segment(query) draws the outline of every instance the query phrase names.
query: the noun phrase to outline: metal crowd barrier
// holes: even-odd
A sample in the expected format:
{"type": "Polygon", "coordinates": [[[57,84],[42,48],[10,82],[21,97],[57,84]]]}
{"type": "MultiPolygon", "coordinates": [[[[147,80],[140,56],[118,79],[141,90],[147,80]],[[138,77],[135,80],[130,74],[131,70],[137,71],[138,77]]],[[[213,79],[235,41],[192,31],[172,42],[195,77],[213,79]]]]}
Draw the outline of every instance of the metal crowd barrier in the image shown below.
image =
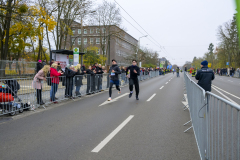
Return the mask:
{"type": "MultiPolygon", "coordinates": [[[[71,99],[73,100],[85,95],[97,93],[106,90],[109,86],[110,79],[108,74],[100,74],[90,75],[86,74],[84,75],[77,75],[73,77],[67,77],[63,76],[57,77],[47,77],[46,80],[34,80],[34,78],[27,78],[5,79],[0,79],[0,116],[8,114],[12,115],[12,116],[19,112],[20,114],[25,110],[34,110],[40,107],[44,108],[49,105],[55,102],[57,103],[67,99],[71,99]],[[55,99],[51,98],[55,94],[55,99]]],[[[139,81],[143,81],[160,75],[158,71],[152,71],[147,74],[141,73],[139,77],[139,81]]],[[[120,85],[123,86],[127,85],[129,81],[125,73],[119,74],[120,85]]]]}
{"type": "Polygon", "coordinates": [[[210,92],[206,92],[198,85],[185,73],[184,75],[187,94],[187,103],[189,109],[192,126],[188,129],[185,132],[192,128],[193,128],[199,152],[201,159],[205,159],[210,160],[216,159],[227,160],[225,159],[239,160],[240,158],[240,118],[239,114],[240,110],[240,106],[235,104],[220,97],[210,92]]]}

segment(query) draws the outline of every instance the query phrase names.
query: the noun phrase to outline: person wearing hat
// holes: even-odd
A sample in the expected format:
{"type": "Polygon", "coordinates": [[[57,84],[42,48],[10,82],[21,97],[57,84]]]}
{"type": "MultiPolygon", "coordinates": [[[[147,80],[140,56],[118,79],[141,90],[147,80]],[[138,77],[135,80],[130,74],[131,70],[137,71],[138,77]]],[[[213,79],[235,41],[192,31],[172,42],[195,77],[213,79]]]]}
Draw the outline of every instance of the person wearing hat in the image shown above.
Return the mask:
{"type": "Polygon", "coordinates": [[[43,67],[42,61],[40,60],[38,60],[36,67],[36,73],[38,73],[43,67]]]}
{"type": "Polygon", "coordinates": [[[198,70],[196,77],[195,75],[196,80],[198,80],[198,85],[204,89],[206,91],[212,92],[211,91],[211,84],[213,79],[214,81],[215,76],[213,70],[209,69],[208,67],[208,63],[206,60],[201,63],[201,68],[202,69],[198,70]]]}

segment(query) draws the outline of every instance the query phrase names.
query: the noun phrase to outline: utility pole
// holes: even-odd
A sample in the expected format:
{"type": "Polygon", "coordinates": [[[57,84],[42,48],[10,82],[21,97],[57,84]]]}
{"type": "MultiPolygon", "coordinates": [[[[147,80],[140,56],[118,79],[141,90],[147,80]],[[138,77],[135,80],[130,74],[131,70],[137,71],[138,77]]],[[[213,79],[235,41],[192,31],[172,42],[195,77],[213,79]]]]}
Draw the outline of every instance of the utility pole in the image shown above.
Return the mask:
{"type": "MultiPolygon", "coordinates": [[[[137,62],[139,58],[137,55],[140,48],[140,39],[144,37],[145,37],[149,36],[147,35],[140,37],[138,43],[136,55],[137,62]]],[[[141,65],[141,62],[139,62],[139,67],[143,67],[141,65]]]]}

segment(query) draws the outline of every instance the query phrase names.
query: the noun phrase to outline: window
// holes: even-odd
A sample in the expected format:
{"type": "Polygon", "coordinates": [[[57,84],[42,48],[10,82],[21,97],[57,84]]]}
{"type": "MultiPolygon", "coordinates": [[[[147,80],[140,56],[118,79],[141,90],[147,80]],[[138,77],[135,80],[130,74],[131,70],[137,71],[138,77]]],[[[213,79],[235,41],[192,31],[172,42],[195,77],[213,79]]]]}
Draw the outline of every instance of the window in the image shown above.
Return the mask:
{"type": "Polygon", "coordinates": [[[84,45],[87,45],[87,38],[84,38],[84,45]]]}
{"type": "Polygon", "coordinates": [[[106,33],[106,29],[104,27],[102,30],[103,33],[106,33]]]}
{"type": "Polygon", "coordinates": [[[100,53],[100,49],[98,49],[97,52],[98,56],[100,53]]]}
{"type": "Polygon", "coordinates": [[[102,44],[106,44],[106,42],[105,38],[102,38],[102,44]]]}
{"type": "Polygon", "coordinates": [[[72,29],[72,33],[75,34],[75,29],[72,29]]]}
{"type": "Polygon", "coordinates": [[[98,34],[100,33],[100,29],[98,27],[96,30],[97,35],[98,34]]]}
{"type": "Polygon", "coordinates": [[[72,38],[72,45],[75,45],[75,38],[72,38]]]}
{"type": "Polygon", "coordinates": [[[94,29],[90,29],[90,34],[93,34],[94,33],[94,29]]]}
{"type": "Polygon", "coordinates": [[[87,29],[84,29],[84,34],[87,34],[87,29]]]}
{"type": "Polygon", "coordinates": [[[81,29],[78,29],[78,34],[81,34],[81,29]]]}
{"type": "Polygon", "coordinates": [[[96,44],[100,44],[100,38],[96,38],[96,44]]]}
{"type": "Polygon", "coordinates": [[[94,38],[90,38],[90,44],[93,44],[94,42],[94,38]]]}
{"type": "Polygon", "coordinates": [[[81,45],[81,38],[78,38],[78,45],[81,45]]]}

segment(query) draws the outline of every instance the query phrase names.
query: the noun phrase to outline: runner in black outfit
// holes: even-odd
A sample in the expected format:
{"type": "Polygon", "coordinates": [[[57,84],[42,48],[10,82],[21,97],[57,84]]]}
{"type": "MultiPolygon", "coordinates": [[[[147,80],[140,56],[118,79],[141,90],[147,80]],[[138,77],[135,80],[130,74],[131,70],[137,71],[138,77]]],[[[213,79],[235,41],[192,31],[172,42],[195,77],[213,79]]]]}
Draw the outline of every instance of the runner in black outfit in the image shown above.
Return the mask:
{"type": "Polygon", "coordinates": [[[138,66],[137,67],[137,62],[136,60],[132,60],[132,66],[129,66],[126,70],[127,77],[129,78],[129,87],[130,91],[129,98],[133,97],[132,96],[133,90],[133,85],[135,85],[136,96],[136,100],[139,100],[139,96],[138,98],[139,92],[139,84],[138,77],[140,74],[140,70],[138,66]]]}
{"type": "Polygon", "coordinates": [[[112,66],[111,66],[109,71],[110,83],[109,92],[109,96],[108,101],[111,101],[112,89],[113,84],[117,85],[116,86],[116,88],[119,92],[118,91],[119,95],[121,93],[121,89],[119,87],[119,79],[118,75],[121,74],[120,68],[118,66],[116,60],[113,59],[112,62],[112,66]]]}

